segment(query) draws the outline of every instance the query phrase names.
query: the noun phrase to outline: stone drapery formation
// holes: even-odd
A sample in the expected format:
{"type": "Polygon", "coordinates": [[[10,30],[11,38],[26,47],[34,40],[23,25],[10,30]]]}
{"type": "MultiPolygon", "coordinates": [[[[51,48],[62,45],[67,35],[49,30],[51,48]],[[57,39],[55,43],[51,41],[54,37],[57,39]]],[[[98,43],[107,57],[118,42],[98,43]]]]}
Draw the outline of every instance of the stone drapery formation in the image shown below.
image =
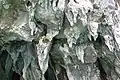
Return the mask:
{"type": "Polygon", "coordinates": [[[0,80],[120,80],[120,4],[120,0],[0,0],[0,80]]]}

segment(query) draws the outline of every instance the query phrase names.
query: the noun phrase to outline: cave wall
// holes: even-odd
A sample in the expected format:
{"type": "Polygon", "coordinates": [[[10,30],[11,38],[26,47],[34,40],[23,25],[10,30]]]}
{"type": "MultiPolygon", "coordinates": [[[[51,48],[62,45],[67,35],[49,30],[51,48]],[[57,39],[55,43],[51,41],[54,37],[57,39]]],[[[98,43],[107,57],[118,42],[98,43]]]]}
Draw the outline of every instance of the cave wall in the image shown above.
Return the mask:
{"type": "Polygon", "coordinates": [[[0,80],[119,80],[120,78],[120,21],[120,5],[119,7],[120,1],[118,0],[0,0],[0,80]]]}

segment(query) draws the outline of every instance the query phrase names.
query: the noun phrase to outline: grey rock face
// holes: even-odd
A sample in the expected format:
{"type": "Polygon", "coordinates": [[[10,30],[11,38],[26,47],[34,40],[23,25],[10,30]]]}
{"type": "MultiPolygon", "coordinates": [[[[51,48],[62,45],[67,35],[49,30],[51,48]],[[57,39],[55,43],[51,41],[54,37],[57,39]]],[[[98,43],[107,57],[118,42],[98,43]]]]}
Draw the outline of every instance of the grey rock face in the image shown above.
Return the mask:
{"type": "Polygon", "coordinates": [[[0,80],[119,80],[120,78],[120,38],[120,0],[0,0],[0,80]]]}

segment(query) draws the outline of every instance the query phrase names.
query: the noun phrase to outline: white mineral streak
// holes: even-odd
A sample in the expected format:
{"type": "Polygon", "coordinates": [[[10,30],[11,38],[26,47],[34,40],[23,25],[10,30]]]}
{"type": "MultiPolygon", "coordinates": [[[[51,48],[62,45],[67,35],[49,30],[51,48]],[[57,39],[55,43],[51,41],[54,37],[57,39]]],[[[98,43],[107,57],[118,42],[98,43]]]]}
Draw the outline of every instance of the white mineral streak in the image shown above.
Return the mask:
{"type": "MultiPolygon", "coordinates": [[[[112,27],[113,33],[116,41],[119,47],[120,50],[120,10],[116,11],[118,10],[114,11],[113,22],[114,20],[114,25],[112,27]]],[[[120,7],[119,6],[119,8],[120,8],[120,7]]]]}
{"type": "Polygon", "coordinates": [[[49,56],[48,52],[50,51],[52,43],[50,42],[52,41],[50,41],[46,43],[43,42],[44,38],[42,39],[40,39],[38,45],[36,45],[37,47],[37,52],[38,60],[40,68],[42,71],[42,75],[45,73],[48,68],[48,64],[49,56]]]}
{"type": "MultiPolygon", "coordinates": [[[[113,34],[116,41],[119,46],[119,50],[120,48],[120,21],[119,16],[120,18],[120,13],[119,8],[120,8],[117,2],[116,4],[114,0],[95,0],[94,3],[95,4],[97,4],[98,5],[100,9],[106,17],[105,16],[105,21],[107,24],[112,26],[112,31],[111,31],[113,34]]],[[[114,46],[113,43],[114,45],[113,40],[113,36],[109,36],[111,35],[107,33],[107,35],[105,32],[104,39],[105,37],[105,42],[111,52],[112,50],[113,52],[114,46]]]]}
{"type": "Polygon", "coordinates": [[[6,9],[9,9],[9,5],[10,7],[9,3],[8,5],[4,5],[5,10],[6,9]]]}
{"type": "Polygon", "coordinates": [[[76,26],[72,27],[65,29],[64,33],[67,39],[67,41],[69,45],[70,48],[72,48],[73,43],[76,44],[76,40],[80,37],[79,36],[81,30],[76,26]]]}
{"type": "Polygon", "coordinates": [[[28,24],[31,30],[31,35],[34,36],[32,35],[36,34],[37,30],[36,25],[32,20],[34,16],[34,9],[30,9],[29,12],[29,23],[28,24]]]}
{"type": "Polygon", "coordinates": [[[119,23],[113,27],[113,33],[116,41],[119,47],[120,50],[120,24],[119,23]]]}
{"type": "Polygon", "coordinates": [[[44,74],[48,68],[48,66],[49,54],[48,54],[51,48],[51,44],[52,46],[51,42],[53,38],[54,37],[59,33],[59,29],[61,29],[63,18],[63,13],[65,6],[65,0],[59,0],[57,5],[57,0],[54,0],[50,2],[48,1],[41,1],[43,0],[39,1],[39,5],[37,7],[37,12],[35,13],[36,17],[35,15],[36,19],[37,19],[41,21],[41,23],[45,24],[47,27],[47,32],[45,37],[42,38],[44,39],[40,39],[38,44],[37,47],[37,52],[40,69],[42,70],[42,74],[44,77],[44,74]],[[48,41],[46,44],[44,41],[44,40],[46,37],[48,41]]]}
{"type": "Polygon", "coordinates": [[[20,30],[21,28],[21,27],[25,25],[25,24],[29,22],[27,22],[28,20],[28,14],[25,12],[20,12],[20,15],[16,21],[15,21],[13,26],[16,26],[12,29],[16,29],[18,26],[20,30]]]}
{"type": "Polygon", "coordinates": [[[27,76],[27,70],[32,60],[32,55],[30,51],[31,51],[30,48],[29,44],[28,46],[27,44],[26,49],[29,49],[24,52],[27,52],[23,54],[24,67],[22,70],[23,71],[23,75],[22,75],[25,80],[27,80],[26,74],[27,76]]]}
{"type": "Polygon", "coordinates": [[[87,22],[87,18],[86,13],[89,11],[87,10],[93,9],[93,7],[90,1],[88,0],[84,1],[86,0],[78,0],[76,4],[74,1],[75,0],[70,0],[70,1],[67,6],[66,14],[67,18],[70,23],[71,27],[72,26],[76,23],[77,23],[77,17],[79,14],[80,20],[83,22],[84,26],[87,22]]]}
{"type": "Polygon", "coordinates": [[[34,35],[34,31],[35,31],[35,33],[37,32],[36,25],[35,24],[34,22],[31,22],[30,21],[29,26],[31,29],[31,35],[34,35]],[[35,29],[36,29],[36,30],[33,30],[35,29]]]}
{"type": "Polygon", "coordinates": [[[58,4],[58,8],[62,11],[64,11],[65,7],[65,0],[59,0],[58,4]]]}
{"type": "Polygon", "coordinates": [[[89,32],[93,37],[95,41],[98,36],[97,31],[98,27],[98,23],[96,22],[91,21],[91,22],[88,23],[88,28],[89,32]]]}
{"type": "Polygon", "coordinates": [[[76,49],[76,54],[79,60],[81,60],[82,63],[84,63],[84,49],[88,46],[86,45],[80,45],[82,46],[77,46],[76,49]]]}
{"type": "Polygon", "coordinates": [[[105,44],[108,46],[109,50],[113,52],[114,48],[114,44],[113,39],[110,35],[106,35],[104,36],[105,42],[105,44]]]}
{"type": "Polygon", "coordinates": [[[55,31],[51,29],[49,29],[46,35],[47,39],[50,41],[52,41],[53,37],[57,35],[59,32],[57,31],[55,31]]]}
{"type": "Polygon", "coordinates": [[[109,8],[115,8],[115,1],[113,0],[94,0],[94,4],[100,5],[98,6],[102,9],[109,8]]]}
{"type": "MultiPolygon", "coordinates": [[[[27,25],[29,21],[28,22],[29,17],[28,19],[28,13],[24,12],[20,12],[20,16],[18,18],[14,23],[12,26],[12,28],[8,31],[11,32],[16,33],[17,34],[21,36],[22,38],[21,39],[25,40],[26,41],[32,41],[33,38],[31,38],[31,34],[30,33],[29,35],[30,31],[27,31],[31,28],[27,25]]],[[[18,35],[19,39],[20,37],[18,35]]]]}
{"type": "MultiPolygon", "coordinates": [[[[68,46],[65,44],[64,44],[63,48],[61,45],[59,48],[62,52],[70,53],[69,50],[68,46]]],[[[65,56],[65,58],[66,58],[66,57],[65,56]]]]}
{"type": "Polygon", "coordinates": [[[70,80],[75,80],[74,77],[71,72],[68,66],[66,69],[67,75],[68,76],[70,77],[68,77],[69,79],[70,80]]]}

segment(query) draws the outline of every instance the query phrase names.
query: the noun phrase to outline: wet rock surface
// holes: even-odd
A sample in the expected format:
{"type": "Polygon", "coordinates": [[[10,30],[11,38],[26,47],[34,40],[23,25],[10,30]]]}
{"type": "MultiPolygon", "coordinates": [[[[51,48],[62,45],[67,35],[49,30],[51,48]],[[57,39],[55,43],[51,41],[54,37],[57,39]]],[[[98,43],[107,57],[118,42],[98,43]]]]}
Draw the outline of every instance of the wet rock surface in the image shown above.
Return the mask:
{"type": "Polygon", "coordinates": [[[120,78],[120,4],[120,0],[0,0],[0,80],[119,80],[120,78]]]}

